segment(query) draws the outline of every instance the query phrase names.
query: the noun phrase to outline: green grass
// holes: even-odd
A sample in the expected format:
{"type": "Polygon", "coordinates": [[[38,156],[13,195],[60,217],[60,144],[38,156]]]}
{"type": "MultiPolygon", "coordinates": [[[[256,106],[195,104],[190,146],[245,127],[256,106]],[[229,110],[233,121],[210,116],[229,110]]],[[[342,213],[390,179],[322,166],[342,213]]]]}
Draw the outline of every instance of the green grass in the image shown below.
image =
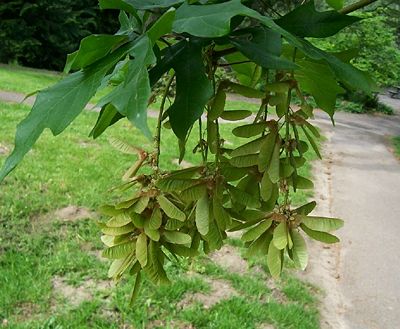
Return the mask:
{"type": "Polygon", "coordinates": [[[395,136],[397,137],[393,137],[393,139],[394,151],[397,156],[400,157],[400,136],[395,136]]]}
{"type": "Polygon", "coordinates": [[[62,78],[61,74],[52,73],[44,71],[32,70],[25,68],[17,66],[0,66],[0,90],[11,91],[26,94],[28,94],[47,87],[57,82],[62,78]]]}
{"type": "MultiPolygon", "coordinates": [[[[1,65],[0,68],[0,91],[7,91],[19,93],[27,95],[46,88],[56,83],[62,79],[64,75],[63,73],[51,72],[45,71],[43,70],[31,69],[19,66],[1,65]]],[[[106,94],[108,89],[105,89],[100,91],[92,98],[91,103],[96,103],[106,94]]]]}
{"type": "MultiPolygon", "coordinates": [[[[127,122],[121,121],[97,140],[91,140],[87,136],[98,114],[85,111],[62,135],[54,138],[47,131],[41,138],[19,167],[7,178],[0,189],[0,321],[7,319],[10,328],[72,328],[120,328],[128,324],[136,328],[144,328],[150,324],[155,328],[176,328],[179,323],[191,323],[197,328],[255,328],[261,323],[271,323],[277,328],[318,328],[317,302],[311,289],[287,273],[277,285],[279,290],[287,299],[284,303],[276,299],[266,283],[269,277],[267,272],[241,275],[228,272],[202,257],[193,262],[171,263],[167,269],[173,284],[157,288],[147,281],[134,307],[129,307],[127,302],[132,288],[132,280],[125,280],[115,288],[100,289],[88,288],[93,297],[75,307],[51,286],[55,277],[61,277],[67,285],[78,288],[88,281],[99,284],[105,281],[109,262],[98,259],[95,254],[102,248],[99,237],[99,232],[94,220],[62,221],[52,215],[55,210],[71,204],[95,210],[101,204],[118,197],[107,189],[118,184],[123,173],[135,159],[131,156],[122,154],[111,147],[107,141],[108,137],[116,137],[151,150],[151,143],[127,122]],[[222,301],[207,310],[196,304],[191,305],[183,310],[178,306],[185,294],[211,291],[205,278],[226,280],[239,294],[222,301]],[[187,275],[188,270],[202,275],[187,275]]],[[[2,123],[1,146],[11,150],[16,124],[28,113],[29,108],[23,105],[0,103],[0,116],[2,123]]],[[[178,150],[176,140],[171,131],[163,133],[161,165],[167,169],[179,168],[172,161],[177,158],[178,150]]],[[[237,145],[240,140],[229,133],[233,125],[225,124],[220,126],[222,134],[232,145],[237,145]]],[[[196,143],[194,138],[188,142],[186,161],[195,164],[200,160],[200,156],[191,152],[196,143]]],[[[230,243],[243,252],[241,241],[231,239],[230,243]]],[[[307,194],[299,193],[298,201],[307,199],[307,194]]],[[[260,264],[262,259],[249,260],[250,264],[260,264]]],[[[0,155],[0,165],[5,161],[5,155],[0,155]]],[[[310,176],[310,170],[306,168],[303,175],[310,176]]],[[[153,130],[156,122],[152,118],[150,125],[153,130]]],[[[198,136],[195,128],[191,136],[198,136]]]]}
{"type": "MultiPolygon", "coordinates": [[[[62,73],[50,72],[42,70],[32,69],[19,66],[5,65],[0,65],[0,90],[27,94],[44,89],[54,84],[62,79],[63,75],[62,73]]],[[[255,112],[259,109],[259,104],[247,103],[239,101],[228,100],[226,106],[226,110],[246,109],[255,112]]],[[[96,94],[90,102],[94,104],[98,102],[102,96],[106,94],[109,89],[99,91],[97,95],[96,94]]],[[[153,105],[154,109],[159,107],[159,103],[153,105]]]]}

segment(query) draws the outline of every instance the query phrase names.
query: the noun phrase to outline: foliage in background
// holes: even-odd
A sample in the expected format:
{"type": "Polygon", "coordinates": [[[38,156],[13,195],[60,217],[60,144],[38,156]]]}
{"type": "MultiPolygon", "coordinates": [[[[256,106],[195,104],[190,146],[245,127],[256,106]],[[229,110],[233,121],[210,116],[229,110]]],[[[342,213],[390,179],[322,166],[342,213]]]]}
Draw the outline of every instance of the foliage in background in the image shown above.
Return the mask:
{"type": "Polygon", "coordinates": [[[397,28],[394,24],[395,19],[391,14],[393,9],[389,8],[380,7],[375,10],[370,12],[363,12],[356,14],[364,20],[346,28],[330,38],[313,40],[314,43],[327,51],[338,52],[353,48],[357,49],[358,53],[352,62],[355,66],[370,73],[380,86],[400,85],[400,49],[398,45],[397,28]]]}
{"type": "Polygon", "coordinates": [[[337,107],[346,112],[357,113],[371,113],[375,112],[382,113],[388,115],[393,115],[395,111],[391,107],[379,101],[379,98],[377,94],[369,95],[364,93],[358,92],[350,93],[345,94],[338,98],[337,107]]]}
{"type": "Polygon", "coordinates": [[[93,33],[114,33],[118,25],[117,16],[112,12],[100,12],[97,0],[85,0],[81,1],[65,0],[56,1],[48,0],[30,1],[20,0],[12,0],[10,1],[0,2],[0,62],[6,63],[15,62],[26,66],[58,70],[62,70],[67,54],[75,50],[83,37],[93,33]]]}

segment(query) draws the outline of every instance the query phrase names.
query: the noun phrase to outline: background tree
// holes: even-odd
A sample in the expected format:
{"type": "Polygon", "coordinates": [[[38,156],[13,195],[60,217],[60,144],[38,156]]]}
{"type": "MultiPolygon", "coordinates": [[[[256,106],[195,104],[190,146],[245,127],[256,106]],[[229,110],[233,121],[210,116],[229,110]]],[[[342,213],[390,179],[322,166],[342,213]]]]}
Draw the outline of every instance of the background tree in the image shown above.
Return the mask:
{"type": "Polygon", "coordinates": [[[66,54],[75,50],[83,37],[93,33],[114,33],[118,26],[117,13],[109,11],[99,11],[97,0],[72,1],[68,0],[54,1],[49,0],[31,1],[12,0],[0,3],[0,62],[15,62],[27,66],[57,70],[62,70],[66,59],[66,54]]]}

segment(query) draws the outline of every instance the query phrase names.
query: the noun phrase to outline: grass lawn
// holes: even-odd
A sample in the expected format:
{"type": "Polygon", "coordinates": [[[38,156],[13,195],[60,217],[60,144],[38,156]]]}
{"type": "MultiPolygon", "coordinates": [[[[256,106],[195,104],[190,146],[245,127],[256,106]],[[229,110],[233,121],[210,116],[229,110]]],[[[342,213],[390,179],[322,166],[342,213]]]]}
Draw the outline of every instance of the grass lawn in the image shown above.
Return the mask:
{"type": "MultiPolygon", "coordinates": [[[[270,323],[276,328],[291,328],[308,329],[319,328],[316,290],[296,279],[287,270],[281,280],[273,283],[267,271],[264,258],[248,259],[251,270],[238,273],[227,269],[222,265],[203,256],[191,262],[183,259],[180,265],[173,261],[167,268],[172,284],[158,288],[147,281],[134,307],[128,307],[128,300],[132,287],[132,281],[123,281],[116,288],[110,287],[107,277],[108,261],[99,257],[99,252],[102,248],[99,230],[95,224],[95,219],[65,220],[55,211],[70,205],[78,206],[93,211],[101,204],[113,200],[116,196],[107,189],[119,183],[121,175],[135,159],[128,155],[121,154],[109,145],[107,137],[116,137],[145,148],[150,148],[152,144],[127,122],[120,122],[97,140],[93,141],[87,137],[98,114],[85,111],[62,135],[54,138],[47,131],[20,165],[5,181],[0,188],[0,322],[7,323],[9,328],[72,328],[259,328],[270,323]],[[223,298],[206,308],[193,300],[218,295],[215,291],[231,292],[223,298]]],[[[0,137],[0,149],[7,153],[12,147],[16,124],[28,113],[29,108],[23,105],[0,103],[0,115],[2,126],[0,137]]],[[[162,137],[162,165],[168,169],[178,168],[175,162],[178,152],[175,137],[168,130],[162,137]]],[[[229,133],[233,125],[223,124],[222,134],[230,144],[237,144],[238,140],[229,133]]],[[[229,239],[230,247],[239,257],[243,253],[242,242],[237,239],[229,239]]],[[[196,141],[190,140],[186,160],[195,164],[200,156],[191,153],[196,141]]],[[[311,195],[299,193],[294,202],[303,202],[311,195]]],[[[311,169],[307,166],[302,174],[308,176],[311,169]]],[[[7,155],[0,153],[0,166],[7,155]]],[[[149,124],[154,130],[155,122],[153,118],[149,124]]],[[[198,136],[194,128],[193,136],[198,136]]]]}
{"type": "Polygon", "coordinates": [[[57,82],[62,78],[61,74],[52,73],[44,71],[30,69],[18,66],[6,66],[0,65],[0,90],[17,92],[19,93],[28,94],[38,90],[43,89],[57,82]]]}
{"type": "Polygon", "coordinates": [[[400,158],[400,136],[396,136],[398,137],[393,137],[393,141],[394,149],[395,154],[400,158]]]}
{"type": "MultiPolygon", "coordinates": [[[[18,66],[12,66],[0,65],[0,91],[10,91],[24,94],[28,94],[48,87],[59,81],[63,77],[62,73],[53,73],[45,71],[35,70],[18,66]]],[[[242,101],[231,101],[227,100],[227,110],[244,109],[254,111],[258,111],[259,105],[250,103],[246,103],[242,101]]],[[[92,98],[91,103],[95,104],[106,94],[106,90],[102,90],[92,98]]],[[[154,104],[155,107],[160,104],[154,104]]]]}

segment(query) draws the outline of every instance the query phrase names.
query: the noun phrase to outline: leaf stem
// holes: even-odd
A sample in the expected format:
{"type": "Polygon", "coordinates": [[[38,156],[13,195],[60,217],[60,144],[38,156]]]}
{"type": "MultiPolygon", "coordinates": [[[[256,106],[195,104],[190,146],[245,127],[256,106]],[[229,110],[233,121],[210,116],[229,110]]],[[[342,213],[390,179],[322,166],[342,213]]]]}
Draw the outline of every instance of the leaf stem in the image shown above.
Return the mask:
{"type": "Polygon", "coordinates": [[[202,125],[201,116],[198,120],[199,126],[199,142],[202,158],[203,164],[204,166],[207,160],[207,152],[206,147],[205,149],[203,142],[202,129],[202,125]]]}
{"type": "MultiPolygon", "coordinates": [[[[289,111],[290,107],[291,97],[292,90],[290,89],[289,88],[287,100],[287,105],[288,107],[285,114],[285,123],[286,127],[285,140],[285,156],[288,161],[289,158],[289,152],[290,142],[289,144],[290,136],[290,120],[289,111]]],[[[287,183],[287,180],[285,178],[285,188],[284,203],[284,207],[286,208],[288,207],[289,197],[289,187],[287,183]]]]}
{"type": "Polygon", "coordinates": [[[362,8],[371,4],[377,1],[378,0],[361,0],[357,2],[345,7],[338,11],[339,13],[344,14],[348,14],[362,8]]]}
{"type": "Polygon", "coordinates": [[[165,104],[168,94],[170,88],[175,77],[174,73],[169,79],[165,88],[165,89],[161,103],[157,122],[157,127],[155,139],[155,145],[156,151],[155,164],[158,169],[159,166],[160,151],[161,137],[161,128],[162,120],[164,112],[165,104]]]}

